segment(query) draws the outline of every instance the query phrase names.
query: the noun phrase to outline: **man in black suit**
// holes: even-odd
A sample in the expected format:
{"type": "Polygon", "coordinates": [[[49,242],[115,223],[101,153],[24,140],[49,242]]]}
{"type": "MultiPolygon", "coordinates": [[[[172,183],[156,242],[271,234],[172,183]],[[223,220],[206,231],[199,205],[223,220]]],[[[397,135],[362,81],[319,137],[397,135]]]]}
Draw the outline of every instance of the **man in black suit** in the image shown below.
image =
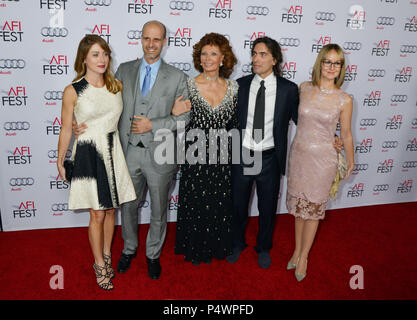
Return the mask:
{"type": "Polygon", "coordinates": [[[294,83],[280,76],[281,72],[282,55],[280,46],[276,41],[268,37],[263,37],[254,41],[252,49],[252,62],[253,74],[236,80],[239,85],[237,109],[238,122],[241,135],[241,148],[242,162],[232,165],[232,193],[234,213],[232,226],[233,232],[233,254],[226,258],[228,262],[233,263],[237,261],[241,253],[247,245],[245,241],[245,232],[247,221],[249,204],[253,183],[256,182],[259,216],[259,227],[255,249],[258,254],[258,263],[261,268],[267,268],[271,265],[270,251],[272,247],[272,239],[279,192],[281,174],[285,174],[288,128],[290,119],[297,123],[299,97],[298,86],[294,83]],[[246,173],[245,155],[251,154],[252,159],[255,153],[262,162],[261,170],[256,175],[246,173]]]}

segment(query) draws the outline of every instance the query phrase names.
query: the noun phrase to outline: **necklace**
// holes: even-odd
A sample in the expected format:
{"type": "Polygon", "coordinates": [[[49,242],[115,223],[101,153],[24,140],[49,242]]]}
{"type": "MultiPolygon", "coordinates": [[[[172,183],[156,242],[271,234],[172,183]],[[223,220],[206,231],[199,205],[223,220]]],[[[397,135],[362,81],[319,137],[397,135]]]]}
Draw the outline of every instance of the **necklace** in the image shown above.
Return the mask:
{"type": "Polygon", "coordinates": [[[214,77],[210,77],[208,76],[204,73],[202,74],[203,76],[206,80],[213,81],[217,80],[219,76],[218,75],[214,77]]]}
{"type": "Polygon", "coordinates": [[[334,93],[335,89],[334,88],[329,90],[330,89],[326,89],[321,87],[320,88],[319,87],[320,91],[326,94],[330,94],[334,93]]]}

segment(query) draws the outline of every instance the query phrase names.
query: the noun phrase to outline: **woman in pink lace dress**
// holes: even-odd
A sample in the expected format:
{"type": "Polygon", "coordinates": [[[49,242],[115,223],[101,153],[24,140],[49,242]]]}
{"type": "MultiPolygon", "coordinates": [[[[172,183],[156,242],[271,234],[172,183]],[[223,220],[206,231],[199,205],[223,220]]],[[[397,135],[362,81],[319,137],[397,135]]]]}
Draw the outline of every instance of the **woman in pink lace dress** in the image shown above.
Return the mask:
{"type": "Polygon", "coordinates": [[[291,259],[288,263],[287,270],[295,269],[295,276],[299,282],[306,276],[308,254],[313,243],[319,222],[325,215],[325,211],[332,183],[335,177],[337,168],[337,153],[333,145],[337,123],[340,122],[342,139],[348,164],[347,180],[354,166],[353,138],[351,132],[352,98],[340,88],[344,81],[345,69],[345,61],[342,49],[336,44],[328,44],[322,48],[317,57],[313,70],[311,82],[305,82],[300,85],[300,100],[297,129],[290,151],[289,160],[287,198],[287,206],[289,213],[295,216],[295,250],[291,259]]]}

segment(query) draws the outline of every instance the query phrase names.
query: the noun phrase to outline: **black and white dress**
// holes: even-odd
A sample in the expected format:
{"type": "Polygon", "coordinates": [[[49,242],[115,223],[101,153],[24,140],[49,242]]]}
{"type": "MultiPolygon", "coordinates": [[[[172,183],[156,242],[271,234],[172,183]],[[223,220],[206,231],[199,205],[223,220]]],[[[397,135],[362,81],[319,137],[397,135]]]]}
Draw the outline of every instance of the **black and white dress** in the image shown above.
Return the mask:
{"type": "Polygon", "coordinates": [[[122,103],[121,92],[114,94],[108,91],[106,87],[97,88],[88,83],[84,77],[72,84],[78,96],[77,102],[74,108],[74,115],[77,122],[86,124],[88,129],[75,140],[72,151],[74,163],[73,177],[71,183],[69,201],[69,210],[90,208],[96,210],[102,210],[119,207],[123,203],[136,199],[134,187],[129,174],[120,142],[118,130],[118,123],[123,107],[122,103]]]}

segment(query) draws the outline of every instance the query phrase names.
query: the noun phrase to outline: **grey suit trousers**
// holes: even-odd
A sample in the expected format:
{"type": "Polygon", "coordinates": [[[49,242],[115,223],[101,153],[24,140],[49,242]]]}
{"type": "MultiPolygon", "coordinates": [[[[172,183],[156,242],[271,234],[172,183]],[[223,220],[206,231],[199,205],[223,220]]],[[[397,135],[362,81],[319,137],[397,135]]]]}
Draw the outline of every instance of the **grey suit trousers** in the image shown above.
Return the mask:
{"type": "Polygon", "coordinates": [[[150,194],[151,206],[150,223],[146,241],[146,256],[151,259],[159,258],[166,234],[167,220],[167,209],[170,190],[173,182],[175,171],[161,174],[154,169],[151,160],[152,155],[149,148],[142,148],[129,144],[127,149],[126,160],[130,175],[135,188],[137,199],[121,205],[122,232],[122,236],[124,240],[124,246],[123,253],[128,254],[132,254],[137,250],[138,244],[138,207],[143,197],[147,185],[150,194]]]}

